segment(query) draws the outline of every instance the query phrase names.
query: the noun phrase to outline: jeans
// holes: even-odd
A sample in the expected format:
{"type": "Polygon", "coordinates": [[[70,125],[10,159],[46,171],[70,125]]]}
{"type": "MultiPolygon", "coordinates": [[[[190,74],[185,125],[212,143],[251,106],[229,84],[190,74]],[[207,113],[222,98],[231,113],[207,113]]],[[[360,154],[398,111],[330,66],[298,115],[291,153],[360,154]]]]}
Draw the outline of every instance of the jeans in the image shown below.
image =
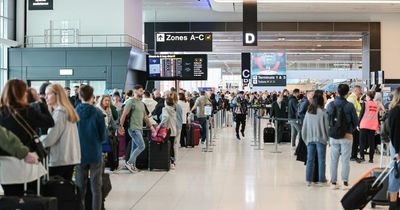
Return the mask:
{"type": "Polygon", "coordinates": [[[201,141],[204,142],[206,141],[207,135],[207,118],[205,117],[203,118],[199,118],[195,119],[200,122],[199,123],[201,126],[201,141]]]}
{"type": "Polygon", "coordinates": [[[136,165],[136,160],[139,155],[145,150],[145,146],[143,136],[143,131],[141,130],[132,129],[128,129],[129,135],[131,136],[132,140],[132,145],[130,157],[128,161],[126,161],[130,164],[133,164],[135,167],[136,165]]]}
{"type": "Polygon", "coordinates": [[[373,159],[375,152],[375,131],[373,130],[366,129],[362,129],[361,128],[359,137],[360,136],[359,140],[360,146],[360,158],[363,159],[364,159],[364,155],[367,145],[369,145],[369,160],[373,161],[373,159]]]}
{"type": "Polygon", "coordinates": [[[339,157],[342,156],[341,158],[342,166],[342,181],[347,182],[348,182],[350,169],[350,159],[353,141],[352,140],[344,139],[336,139],[330,138],[331,152],[331,182],[336,184],[337,180],[337,173],[339,161],[339,157]]]}
{"type": "Polygon", "coordinates": [[[87,189],[87,184],[89,176],[89,170],[90,172],[90,184],[92,195],[92,209],[95,210],[101,210],[102,206],[102,179],[103,167],[102,162],[98,162],[100,163],[86,164],[81,164],[76,167],[76,183],[81,193],[81,200],[80,205],[81,203],[81,209],[85,209],[85,200],[87,189]]]}
{"type": "Polygon", "coordinates": [[[314,179],[313,174],[314,176],[315,164],[314,166],[315,160],[315,155],[317,152],[318,162],[318,182],[323,183],[327,182],[325,174],[326,162],[326,146],[325,144],[317,143],[309,143],[307,146],[307,154],[306,175],[306,181],[311,183],[314,179]]]}
{"type": "MultiPolygon", "coordinates": [[[[396,179],[395,176],[395,170],[394,170],[390,173],[389,177],[388,192],[393,193],[398,193],[400,189],[400,179],[396,179]]],[[[396,153],[396,152],[391,142],[390,145],[390,156],[391,161],[390,166],[391,168],[394,167],[395,161],[394,162],[394,157],[396,153]]],[[[400,167],[400,164],[398,164],[399,165],[400,167]]]]}
{"type": "Polygon", "coordinates": [[[296,139],[297,135],[301,136],[301,129],[300,125],[295,121],[297,120],[290,120],[289,123],[291,126],[291,143],[293,147],[296,146],[296,139]]]}

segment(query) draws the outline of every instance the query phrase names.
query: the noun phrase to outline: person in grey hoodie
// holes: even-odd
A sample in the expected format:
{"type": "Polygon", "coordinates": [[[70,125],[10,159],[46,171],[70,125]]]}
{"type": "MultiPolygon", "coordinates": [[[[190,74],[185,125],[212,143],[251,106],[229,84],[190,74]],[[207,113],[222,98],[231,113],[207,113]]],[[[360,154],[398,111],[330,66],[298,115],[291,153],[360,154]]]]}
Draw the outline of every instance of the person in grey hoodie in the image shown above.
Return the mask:
{"type": "Polygon", "coordinates": [[[81,155],[79,137],[77,123],[79,121],[79,117],[66,94],[62,86],[58,84],[52,84],[46,87],[45,96],[46,101],[55,123],[54,127],[49,129],[46,136],[41,136],[41,141],[45,147],[50,147],[49,160],[49,175],[52,176],[58,175],[67,180],[72,180],[73,173],[75,165],[80,164],[81,159],[81,155]]]}
{"type": "Polygon", "coordinates": [[[171,142],[170,148],[171,160],[171,165],[172,169],[175,169],[175,153],[174,151],[175,137],[178,133],[177,134],[178,129],[177,128],[177,114],[174,102],[174,99],[170,96],[168,96],[165,100],[165,106],[162,111],[161,117],[161,121],[159,125],[159,127],[169,128],[171,132],[170,133],[169,141],[171,142]]]}
{"type": "Polygon", "coordinates": [[[306,173],[306,177],[307,185],[310,186],[313,180],[314,171],[315,155],[317,152],[318,160],[318,172],[319,178],[318,178],[320,186],[328,186],[327,181],[325,174],[326,162],[326,147],[329,139],[328,132],[328,117],[326,113],[323,109],[324,105],[324,97],[322,91],[317,90],[314,95],[312,101],[304,118],[302,130],[301,134],[304,141],[307,146],[307,156],[306,173]]]}

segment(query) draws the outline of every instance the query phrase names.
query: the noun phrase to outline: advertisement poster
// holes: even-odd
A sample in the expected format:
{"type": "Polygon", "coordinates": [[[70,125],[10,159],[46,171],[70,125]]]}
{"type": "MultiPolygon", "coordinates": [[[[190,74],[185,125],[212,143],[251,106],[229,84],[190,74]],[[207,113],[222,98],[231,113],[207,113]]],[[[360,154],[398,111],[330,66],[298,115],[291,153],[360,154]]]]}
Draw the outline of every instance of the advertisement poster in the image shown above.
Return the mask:
{"type": "Polygon", "coordinates": [[[251,78],[253,86],[286,86],[286,54],[282,52],[275,53],[251,53],[251,78]]]}

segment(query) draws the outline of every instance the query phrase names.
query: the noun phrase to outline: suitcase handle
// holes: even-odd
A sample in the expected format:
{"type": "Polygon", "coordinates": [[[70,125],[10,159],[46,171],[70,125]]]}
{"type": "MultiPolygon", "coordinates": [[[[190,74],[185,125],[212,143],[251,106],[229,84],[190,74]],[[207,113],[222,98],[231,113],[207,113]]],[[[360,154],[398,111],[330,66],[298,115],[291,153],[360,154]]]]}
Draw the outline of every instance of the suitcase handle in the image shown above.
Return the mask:
{"type": "Polygon", "coordinates": [[[381,186],[388,177],[393,170],[396,170],[397,175],[399,173],[398,170],[398,165],[400,162],[395,160],[394,166],[390,168],[390,171],[389,168],[389,166],[384,169],[384,170],[377,178],[373,183],[372,186],[372,188],[376,186],[381,186]],[[387,172],[388,170],[388,173],[385,172],[387,172]]]}

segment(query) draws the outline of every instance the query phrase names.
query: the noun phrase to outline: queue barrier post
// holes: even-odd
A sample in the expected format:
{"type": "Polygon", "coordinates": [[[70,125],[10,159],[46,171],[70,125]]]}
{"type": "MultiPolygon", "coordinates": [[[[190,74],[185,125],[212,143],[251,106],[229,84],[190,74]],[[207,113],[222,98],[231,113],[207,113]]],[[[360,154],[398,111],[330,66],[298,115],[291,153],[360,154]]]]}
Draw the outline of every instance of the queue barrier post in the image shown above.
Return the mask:
{"type": "Polygon", "coordinates": [[[278,122],[279,120],[275,118],[274,120],[275,134],[275,140],[274,144],[275,150],[270,152],[273,153],[282,153],[282,152],[278,150],[278,132],[279,128],[278,130],[279,125],[278,122]]]}
{"type": "Polygon", "coordinates": [[[253,141],[254,139],[253,144],[250,145],[252,146],[257,146],[257,141],[258,143],[257,137],[258,139],[257,128],[257,118],[254,117],[253,122],[253,138],[254,136],[253,141]]]}
{"type": "Polygon", "coordinates": [[[206,137],[205,148],[202,149],[203,152],[213,152],[211,148],[209,147],[210,145],[211,136],[209,135],[211,135],[210,132],[212,130],[208,129],[210,128],[210,117],[207,117],[206,124],[206,135],[207,133],[206,137]]]}
{"type": "Polygon", "coordinates": [[[258,129],[257,137],[256,141],[258,141],[258,148],[254,149],[257,150],[263,150],[265,149],[261,147],[261,131],[262,133],[261,128],[261,118],[262,117],[258,116],[254,118],[257,120],[258,120],[258,124],[257,124],[253,127],[257,127],[258,129]]]}

